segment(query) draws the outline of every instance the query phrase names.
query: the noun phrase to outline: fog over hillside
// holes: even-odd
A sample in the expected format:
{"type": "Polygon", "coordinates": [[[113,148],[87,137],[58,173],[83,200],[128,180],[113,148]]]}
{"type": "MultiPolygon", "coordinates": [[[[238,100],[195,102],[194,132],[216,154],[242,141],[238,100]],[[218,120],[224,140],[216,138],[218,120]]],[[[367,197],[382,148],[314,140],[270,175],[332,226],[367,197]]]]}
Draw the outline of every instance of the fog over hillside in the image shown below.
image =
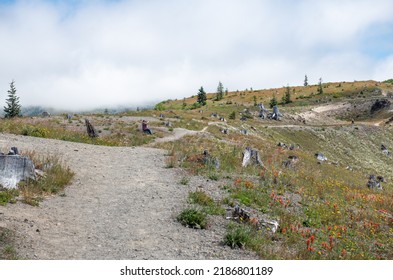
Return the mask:
{"type": "Polygon", "coordinates": [[[163,100],[187,97],[196,94],[201,85],[208,92],[214,92],[220,80],[230,91],[250,88],[259,89],[303,84],[304,75],[308,74],[309,84],[316,84],[322,76],[323,81],[384,80],[391,78],[393,71],[393,30],[393,1],[372,1],[246,1],[180,1],[176,0],[162,1],[54,1],[48,0],[28,1],[16,0],[12,1],[0,1],[0,100],[5,100],[10,81],[14,80],[22,106],[40,106],[66,110],[89,110],[95,108],[135,107],[148,105],[163,100]]]}

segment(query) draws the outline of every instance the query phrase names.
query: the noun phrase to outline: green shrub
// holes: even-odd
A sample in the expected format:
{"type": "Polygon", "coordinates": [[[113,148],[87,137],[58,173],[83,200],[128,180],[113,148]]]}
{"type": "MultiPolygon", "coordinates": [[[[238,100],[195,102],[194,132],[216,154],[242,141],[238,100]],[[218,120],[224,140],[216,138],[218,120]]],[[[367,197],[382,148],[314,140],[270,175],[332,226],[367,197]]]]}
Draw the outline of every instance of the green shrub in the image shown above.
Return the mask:
{"type": "Polygon", "coordinates": [[[243,248],[248,244],[249,244],[252,239],[252,232],[251,228],[245,225],[230,223],[227,229],[227,233],[224,238],[224,243],[232,248],[239,247],[239,248],[243,248]]]}
{"type": "Polygon", "coordinates": [[[43,138],[47,137],[49,132],[47,128],[39,127],[34,127],[30,125],[25,125],[22,129],[21,134],[27,136],[39,137],[43,138]]]}
{"type": "Polygon", "coordinates": [[[189,182],[189,178],[187,177],[183,177],[180,182],[180,184],[184,185],[188,185],[189,182]]]}
{"type": "Polygon", "coordinates": [[[69,169],[71,168],[64,166],[59,158],[54,156],[52,156],[42,159],[34,159],[36,166],[42,166],[46,175],[38,180],[28,180],[22,187],[22,189],[31,188],[36,189],[38,193],[42,192],[43,193],[55,194],[59,192],[64,190],[64,187],[70,183],[75,173],[69,169]]]}
{"type": "Polygon", "coordinates": [[[8,189],[2,189],[2,187],[0,187],[0,205],[5,205],[8,203],[14,203],[16,202],[15,197],[17,197],[19,195],[19,191],[16,189],[6,190],[8,189]]]}
{"type": "Polygon", "coordinates": [[[213,172],[209,172],[208,175],[208,177],[210,180],[217,181],[219,180],[219,177],[217,173],[213,172]]]}
{"type": "Polygon", "coordinates": [[[190,192],[188,198],[190,203],[197,204],[203,207],[204,212],[211,215],[223,215],[225,211],[222,207],[215,202],[209,195],[202,191],[198,191],[194,192],[190,192]]]}
{"type": "Polygon", "coordinates": [[[207,218],[206,213],[205,213],[200,210],[192,208],[188,208],[184,210],[177,216],[177,219],[182,225],[193,228],[200,229],[205,229],[207,225],[207,218]]]}
{"type": "Polygon", "coordinates": [[[202,106],[200,103],[196,102],[191,105],[191,110],[201,108],[202,106]]]}
{"type": "Polygon", "coordinates": [[[194,192],[190,192],[189,195],[189,202],[192,203],[198,204],[202,206],[208,206],[214,204],[214,200],[204,192],[202,191],[198,191],[194,192]]]}

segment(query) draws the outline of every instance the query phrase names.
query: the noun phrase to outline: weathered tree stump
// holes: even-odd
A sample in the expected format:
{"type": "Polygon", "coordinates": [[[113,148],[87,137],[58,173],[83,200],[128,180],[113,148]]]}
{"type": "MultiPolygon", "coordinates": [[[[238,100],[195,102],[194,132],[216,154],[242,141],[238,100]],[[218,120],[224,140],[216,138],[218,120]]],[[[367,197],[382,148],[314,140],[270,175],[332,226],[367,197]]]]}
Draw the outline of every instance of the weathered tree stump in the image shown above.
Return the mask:
{"type": "Polygon", "coordinates": [[[18,183],[23,180],[30,178],[35,178],[35,168],[33,162],[27,157],[16,155],[0,155],[0,183],[3,187],[8,189],[12,189],[16,188],[18,183]]]}
{"type": "Polygon", "coordinates": [[[87,132],[89,136],[89,137],[94,138],[99,136],[97,132],[95,130],[93,126],[88,119],[85,119],[86,129],[87,127],[87,132]]]}
{"type": "Polygon", "coordinates": [[[259,165],[263,167],[264,166],[262,160],[261,160],[259,151],[251,148],[249,147],[248,147],[244,150],[243,155],[243,159],[242,166],[244,167],[250,164],[250,163],[253,164],[259,165]]]}

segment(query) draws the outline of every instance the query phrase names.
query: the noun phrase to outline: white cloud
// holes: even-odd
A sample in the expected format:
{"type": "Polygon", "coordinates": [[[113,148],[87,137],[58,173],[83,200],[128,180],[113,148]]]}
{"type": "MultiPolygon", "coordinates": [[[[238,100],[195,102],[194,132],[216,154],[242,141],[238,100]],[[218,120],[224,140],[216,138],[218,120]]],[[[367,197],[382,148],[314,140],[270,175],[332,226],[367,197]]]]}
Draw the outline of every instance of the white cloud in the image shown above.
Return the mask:
{"type": "MultiPolygon", "coordinates": [[[[356,1],[275,1],[239,0],[213,1],[202,0],[196,1],[73,1],[79,4],[71,5],[64,1],[58,1],[54,4],[48,1],[18,1],[14,4],[0,6],[0,97],[5,97],[9,82],[14,78],[23,105],[42,105],[73,109],[122,105],[137,105],[141,103],[194,95],[202,84],[209,91],[215,91],[219,80],[230,89],[282,87],[287,84],[301,84],[306,73],[315,84],[320,76],[325,81],[341,80],[384,79],[391,74],[391,58],[373,56],[373,51],[378,52],[376,43],[366,50],[363,45],[380,27],[393,26],[393,5],[392,1],[356,1]]],[[[393,50],[391,37],[384,40],[384,52],[393,50]]]]}

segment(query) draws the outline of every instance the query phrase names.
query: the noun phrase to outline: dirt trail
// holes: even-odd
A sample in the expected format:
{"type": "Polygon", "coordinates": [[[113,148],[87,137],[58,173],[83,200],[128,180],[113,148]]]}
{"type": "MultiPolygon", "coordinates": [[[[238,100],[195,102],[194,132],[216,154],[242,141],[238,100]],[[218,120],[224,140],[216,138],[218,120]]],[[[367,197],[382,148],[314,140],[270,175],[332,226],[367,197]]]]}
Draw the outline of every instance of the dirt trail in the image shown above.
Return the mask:
{"type": "Polygon", "coordinates": [[[185,136],[190,135],[194,135],[202,133],[204,133],[208,127],[206,127],[201,130],[202,131],[195,131],[182,128],[174,128],[172,133],[171,134],[171,135],[161,138],[156,138],[154,142],[155,143],[159,143],[166,142],[175,141],[185,136]]]}
{"type": "Polygon", "coordinates": [[[0,147],[5,150],[14,145],[21,150],[29,150],[44,154],[50,153],[60,155],[64,160],[76,173],[74,183],[66,188],[65,196],[56,196],[45,199],[38,208],[20,203],[0,207],[0,226],[16,231],[17,240],[16,249],[22,259],[256,259],[255,255],[242,250],[233,250],[221,244],[225,230],[223,217],[213,217],[209,230],[195,230],[183,227],[174,218],[185,206],[188,192],[195,187],[179,185],[181,177],[179,170],[165,168],[165,151],[146,147],[129,148],[96,146],[48,139],[26,137],[0,134],[0,147]]]}

